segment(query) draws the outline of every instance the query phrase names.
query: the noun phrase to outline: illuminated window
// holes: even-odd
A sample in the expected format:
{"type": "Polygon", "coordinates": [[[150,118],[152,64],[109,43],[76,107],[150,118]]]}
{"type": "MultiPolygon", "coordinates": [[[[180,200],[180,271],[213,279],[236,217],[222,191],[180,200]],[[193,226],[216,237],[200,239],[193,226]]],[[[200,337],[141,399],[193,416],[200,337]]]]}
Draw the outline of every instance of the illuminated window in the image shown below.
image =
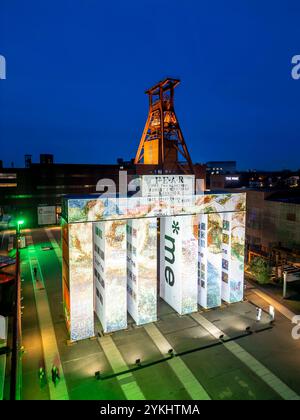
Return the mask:
{"type": "Polygon", "coordinates": [[[87,185],[81,185],[77,184],[79,185],[39,185],[38,184],[37,189],[42,190],[61,189],[67,189],[65,190],[71,189],[75,189],[90,188],[94,188],[95,186],[94,184],[90,185],[86,184],[87,185]]]}
{"type": "Polygon", "coordinates": [[[17,187],[17,183],[0,183],[0,189],[2,186],[2,188],[6,187],[5,188],[17,187]]]}
{"type": "Polygon", "coordinates": [[[222,259],[222,268],[226,270],[228,270],[228,261],[224,259],[222,259]]]}
{"type": "Polygon", "coordinates": [[[229,221],[223,220],[223,229],[225,230],[229,230],[229,221]]]}
{"type": "Polygon", "coordinates": [[[229,235],[225,234],[223,234],[223,243],[228,244],[229,244],[229,235]]]}
{"type": "Polygon", "coordinates": [[[17,178],[17,174],[15,173],[0,173],[0,179],[15,179],[17,178]]]}
{"type": "Polygon", "coordinates": [[[222,272],[222,281],[226,283],[228,283],[228,274],[224,272],[222,272]]]}

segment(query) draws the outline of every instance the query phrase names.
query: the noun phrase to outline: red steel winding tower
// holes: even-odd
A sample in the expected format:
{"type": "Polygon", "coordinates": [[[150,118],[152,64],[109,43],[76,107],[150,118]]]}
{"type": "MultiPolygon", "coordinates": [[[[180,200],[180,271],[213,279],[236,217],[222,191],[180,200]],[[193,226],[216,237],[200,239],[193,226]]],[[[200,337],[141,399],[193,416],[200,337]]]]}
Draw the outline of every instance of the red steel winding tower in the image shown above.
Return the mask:
{"type": "Polygon", "coordinates": [[[155,167],[163,173],[179,173],[194,174],[194,169],[176,114],[174,108],[174,90],[181,80],[171,78],[167,78],[148,89],[145,93],[149,95],[149,109],[148,116],[135,159],[134,163],[137,165],[150,165],[155,167]]]}

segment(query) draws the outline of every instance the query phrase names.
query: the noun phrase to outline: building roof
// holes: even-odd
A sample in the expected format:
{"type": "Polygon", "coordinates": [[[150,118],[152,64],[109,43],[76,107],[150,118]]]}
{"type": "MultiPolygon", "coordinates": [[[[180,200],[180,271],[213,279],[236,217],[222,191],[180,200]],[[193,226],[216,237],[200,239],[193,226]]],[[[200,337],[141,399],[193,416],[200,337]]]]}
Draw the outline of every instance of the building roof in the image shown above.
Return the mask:
{"type": "Polygon", "coordinates": [[[271,197],[267,198],[268,201],[272,201],[285,203],[294,204],[300,204],[300,196],[298,197],[281,197],[275,198],[271,197]]]}
{"type": "Polygon", "coordinates": [[[266,198],[266,200],[271,201],[286,203],[295,204],[300,204],[300,190],[292,191],[288,190],[290,191],[281,191],[275,192],[271,195],[266,198]]]}

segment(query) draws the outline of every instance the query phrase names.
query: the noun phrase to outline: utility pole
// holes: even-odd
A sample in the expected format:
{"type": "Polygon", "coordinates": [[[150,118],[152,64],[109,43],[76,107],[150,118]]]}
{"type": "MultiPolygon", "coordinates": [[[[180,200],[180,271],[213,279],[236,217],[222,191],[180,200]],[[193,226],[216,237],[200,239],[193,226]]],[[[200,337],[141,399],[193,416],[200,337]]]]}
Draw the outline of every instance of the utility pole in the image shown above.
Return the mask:
{"type": "Polygon", "coordinates": [[[286,298],[287,290],[287,272],[285,271],[283,271],[283,296],[284,300],[286,298]]]}

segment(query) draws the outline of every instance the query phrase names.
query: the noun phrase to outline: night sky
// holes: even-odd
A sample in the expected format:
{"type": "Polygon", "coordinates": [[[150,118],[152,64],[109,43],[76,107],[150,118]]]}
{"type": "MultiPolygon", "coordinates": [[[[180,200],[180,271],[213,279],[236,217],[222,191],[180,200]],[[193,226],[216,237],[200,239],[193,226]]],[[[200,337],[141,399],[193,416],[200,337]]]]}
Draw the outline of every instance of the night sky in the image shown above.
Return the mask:
{"type": "Polygon", "coordinates": [[[7,58],[7,80],[0,80],[0,157],[8,167],[13,160],[16,166],[23,166],[25,153],[32,154],[35,162],[41,153],[54,153],[56,162],[76,163],[115,163],[118,156],[128,160],[135,155],[147,116],[148,102],[144,90],[167,76],[181,78],[181,83],[175,90],[175,107],[193,162],[213,160],[237,160],[239,169],[296,169],[300,167],[300,81],[291,78],[291,57],[300,53],[300,0],[225,0],[210,1],[198,0],[126,0],[111,1],[93,0],[0,0],[0,54],[7,58]]]}

